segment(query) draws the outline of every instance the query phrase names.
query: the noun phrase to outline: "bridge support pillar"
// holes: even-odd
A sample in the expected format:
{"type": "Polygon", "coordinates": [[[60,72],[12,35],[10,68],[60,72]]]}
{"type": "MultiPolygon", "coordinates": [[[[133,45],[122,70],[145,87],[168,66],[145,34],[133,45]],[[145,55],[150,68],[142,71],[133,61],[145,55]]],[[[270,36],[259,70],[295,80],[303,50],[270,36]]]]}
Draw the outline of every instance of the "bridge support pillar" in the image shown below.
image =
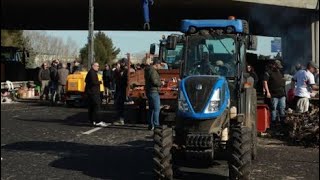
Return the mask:
{"type": "Polygon", "coordinates": [[[316,63],[317,64],[319,64],[319,19],[316,19],[318,20],[312,22],[311,26],[312,38],[311,36],[312,50],[312,61],[316,63]]]}

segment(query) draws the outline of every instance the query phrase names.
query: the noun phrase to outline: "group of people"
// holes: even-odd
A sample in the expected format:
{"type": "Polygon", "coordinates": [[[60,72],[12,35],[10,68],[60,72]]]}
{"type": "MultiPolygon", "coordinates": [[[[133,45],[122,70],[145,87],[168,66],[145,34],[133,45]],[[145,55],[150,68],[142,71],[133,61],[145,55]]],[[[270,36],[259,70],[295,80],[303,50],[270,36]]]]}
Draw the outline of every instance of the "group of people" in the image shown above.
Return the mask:
{"type": "MultiPolygon", "coordinates": [[[[282,72],[283,67],[280,60],[275,60],[271,65],[269,69],[264,73],[263,82],[263,90],[265,94],[267,99],[271,100],[271,127],[275,126],[279,123],[284,123],[286,104],[287,106],[287,96],[285,88],[285,82],[284,75],[282,72]]],[[[320,86],[316,85],[315,76],[319,76],[319,67],[313,62],[308,62],[305,69],[302,69],[301,66],[297,66],[297,70],[292,78],[291,87],[294,92],[294,99],[291,103],[291,107],[298,113],[304,113],[308,111],[309,107],[309,100],[313,95],[312,91],[318,91],[320,86]]]]}
{"type": "Polygon", "coordinates": [[[81,70],[81,66],[79,62],[78,61],[74,61],[74,65],[72,67],[70,63],[67,63],[69,64],[59,62],[59,60],[53,60],[50,67],[49,67],[47,62],[43,63],[38,73],[38,79],[41,84],[40,91],[40,99],[42,100],[44,99],[49,100],[49,99],[53,102],[57,102],[62,100],[63,95],[65,92],[66,85],[67,81],[67,76],[71,73],[73,73],[81,70]]]}
{"type": "MultiPolygon", "coordinates": [[[[103,72],[103,81],[99,81],[97,74],[99,70],[99,65],[97,62],[93,63],[85,79],[86,84],[85,91],[88,98],[88,112],[90,123],[95,126],[106,127],[108,124],[100,119],[99,118],[98,113],[100,110],[101,101],[100,90],[100,84],[103,84],[107,92],[112,88],[116,89],[115,90],[115,96],[114,94],[115,105],[118,113],[117,120],[113,123],[116,125],[124,125],[124,104],[126,100],[126,92],[128,76],[128,68],[127,64],[124,59],[116,64],[115,68],[111,69],[107,63],[103,72]]],[[[160,62],[155,62],[151,65],[146,65],[144,68],[145,74],[146,92],[149,104],[148,121],[150,130],[154,130],[154,127],[159,126],[160,102],[160,96],[159,94],[160,88],[163,83],[160,79],[157,69],[159,69],[162,67],[160,62]]]]}

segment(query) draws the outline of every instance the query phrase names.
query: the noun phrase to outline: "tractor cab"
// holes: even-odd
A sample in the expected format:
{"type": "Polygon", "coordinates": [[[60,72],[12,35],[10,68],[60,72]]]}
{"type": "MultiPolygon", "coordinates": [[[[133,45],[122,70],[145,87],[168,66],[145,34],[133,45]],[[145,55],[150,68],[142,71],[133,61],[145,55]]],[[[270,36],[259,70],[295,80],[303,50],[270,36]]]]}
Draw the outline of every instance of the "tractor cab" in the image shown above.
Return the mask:
{"type": "MultiPolygon", "coordinates": [[[[246,59],[246,51],[252,44],[252,37],[248,33],[248,26],[247,21],[235,19],[230,19],[226,20],[183,20],[181,26],[181,31],[185,34],[183,48],[183,57],[181,63],[180,75],[182,80],[180,84],[179,107],[178,114],[184,118],[197,119],[209,119],[218,117],[229,107],[234,106],[241,108],[238,101],[240,94],[240,90],[244,83],[246,75],[245,71],[246,59]]],[[[167,49],[175,49],[177,38],[168,36],[168,40],[167,49]]]]}

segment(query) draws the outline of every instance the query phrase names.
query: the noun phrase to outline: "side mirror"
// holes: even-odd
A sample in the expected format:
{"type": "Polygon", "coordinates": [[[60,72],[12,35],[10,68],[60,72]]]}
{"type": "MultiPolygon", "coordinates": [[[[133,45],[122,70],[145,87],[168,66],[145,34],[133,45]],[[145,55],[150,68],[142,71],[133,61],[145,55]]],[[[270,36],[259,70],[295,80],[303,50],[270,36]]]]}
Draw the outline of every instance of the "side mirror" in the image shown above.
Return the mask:
{"type": "Polygon", "coordinates": [[[248,44],[248,50],[257,50],[257,36],[251,35],[249,35],[248,44]]]}
{"type": "Polygon", "coordinates": [[[177,36],[173,36],[172,35],[168,36],[167,40],[166,47],[168,50],[174,50],[176,48],[177,40],[177,36]]]}
{"type": "Polygon", "coordinates": [[[151,44],[150,47],[150,54],[154,55],[155,54],[156,44],[151,44]]]}

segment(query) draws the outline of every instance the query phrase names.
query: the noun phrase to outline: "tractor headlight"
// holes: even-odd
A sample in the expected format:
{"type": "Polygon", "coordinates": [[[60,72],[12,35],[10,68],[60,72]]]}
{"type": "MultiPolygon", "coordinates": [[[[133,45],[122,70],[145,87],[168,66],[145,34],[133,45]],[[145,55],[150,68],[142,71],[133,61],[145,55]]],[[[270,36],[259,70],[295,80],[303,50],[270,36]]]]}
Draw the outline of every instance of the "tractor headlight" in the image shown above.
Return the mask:
{"type": "Polygon", "coordinates": [[[182,92],[180,91],[178,102],[178,107],[179,111],[185,112],[189,112],[189,110],[190,110],[187,102],[182,92]]]}
{"type": "Polygon", "coordinates": [[[205,113],[213,113],[219,111],[220,105],[220,89],[216,89],[213,94],[204,112],[205,113]]]}

